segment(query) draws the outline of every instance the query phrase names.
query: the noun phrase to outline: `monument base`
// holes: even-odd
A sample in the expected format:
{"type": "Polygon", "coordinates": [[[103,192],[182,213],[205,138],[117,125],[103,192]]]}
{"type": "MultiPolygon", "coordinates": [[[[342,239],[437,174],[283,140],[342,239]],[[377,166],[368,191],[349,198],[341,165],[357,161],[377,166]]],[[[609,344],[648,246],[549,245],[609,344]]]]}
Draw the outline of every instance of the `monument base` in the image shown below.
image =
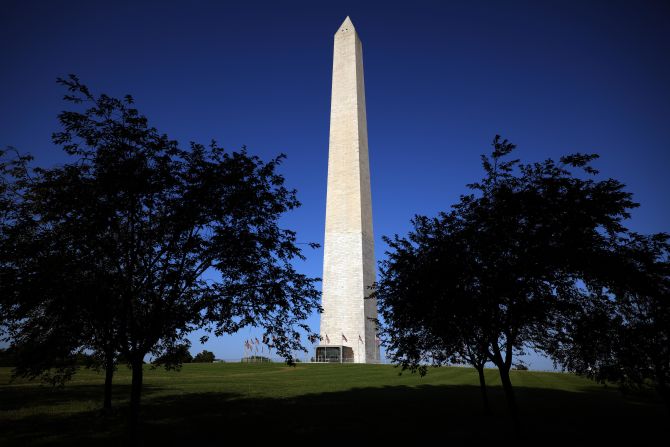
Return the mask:
{"type": "Polygon", "coordinates": [[[316,346],[315,359],[314,357],[315,362],[330,363],[354,363],[354,355],[352,347],[341,345],[329,345],[327,346],[316,346]]]}

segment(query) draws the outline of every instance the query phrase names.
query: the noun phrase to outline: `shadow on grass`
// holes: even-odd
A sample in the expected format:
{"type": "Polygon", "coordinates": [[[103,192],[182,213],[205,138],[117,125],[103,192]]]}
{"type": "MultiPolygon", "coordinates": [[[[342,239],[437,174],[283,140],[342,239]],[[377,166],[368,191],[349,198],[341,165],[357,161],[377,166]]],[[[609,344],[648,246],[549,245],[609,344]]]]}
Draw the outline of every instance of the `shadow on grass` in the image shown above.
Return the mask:
{"type": "MultiPolygon", "coordinates": [[[[68,384],[64,387],[42,384],[37,381],[28,381],[17,385],[0,387],[0,446],[13,445],[62,445],[74,442],[74,445],[90,445],[91,441],[99,439],[106,445],[118,445],[125,435],[126,409],[130,394],[130,385],[114,385],[112,395],[114,407],[110,414],[102,414],[102,385],[84,384],[68,384]],[[95,410],[89,411],[92,406],[95,410]]],[[[142,394],[147,398],[163,389],[155,386],[146,386],[142,394]]]]}
{"type": "MultiPolygon", "coordinates": [[[[10,411],[28,407],[41,406],[50,406],[90,401],[98,402],[102,405],[102,386],[97,384],[85,385],[68,384],[64,386],[53,386],[41,384],[37,380],[16,386],[7,386],[0,388],[0,411],[10,411]]],[[[112,392],[114,400],[128,399],[130,392],[130,385],[114,385],[112,392]]],[[[154,387],[147,387],[146,391],[149,395],[158,389],[154,387]]]]}
{"type": "MultiPolygon", "coordinates": [[[[456,442],[514,441],[501,388],[495,386],[489,390],[494,414],[488,418],[482,413],[479,388],[471,386],[447,386],[426,385],[416,387],[394,386],[305,395],[286,399],[264,398],[249,398],[227,393],[210,393],[152,396],[148,391],[143,406],[143,440],[145,445],[196,445],[201,442],[222,442],[239,439],[253,442],[287,440],[314,442],[342,443],[365,439],[389,441],[409,439],[424,443],[437,436],[439,443],[456,442]]],[[[667,440],[668,412],[657,402],[625,399],[619,392],[596,387],[582,392],[569,392],[546,389],[518,387],[517,391],[523,426],[523,438],[530,442],[568,443],[623,441],[645,444],[660,436],[667,440]]],[[[28,417],[4,428],[7,444],[125,445],[127,441],[125,433],[125,408],[111,416],[103,417],[97,412],[85,412],[72,415],[44,415],[28,417]]]]}

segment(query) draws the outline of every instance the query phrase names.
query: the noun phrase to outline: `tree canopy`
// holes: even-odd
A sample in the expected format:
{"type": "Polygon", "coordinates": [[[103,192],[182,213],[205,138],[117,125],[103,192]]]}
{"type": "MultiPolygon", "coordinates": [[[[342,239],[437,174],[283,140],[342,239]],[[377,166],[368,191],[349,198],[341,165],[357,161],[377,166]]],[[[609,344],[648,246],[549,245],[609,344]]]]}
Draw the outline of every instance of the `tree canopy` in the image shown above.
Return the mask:
{"type": "Polygon", "coordinates": [[[193,357],[189,351],[190,343],[185,342],[175,345],[158,357],[154,359],[152,363],[155,365],[161,365],[167,368],[179,368],[182,364],[193,362],[193,357]]]}
{"type": "MultiPolygon", "coordinates": [[[[596,288],[607,285],[611,305],[621,308],[630,281],[621,279],[625,263],[634,256],[621,241],[630,239],[631,233],[623,224],[637,204],[621,182],[611,179],[598,180],[592,164],[597,155],[573,154],[554,160],[525,164],[508,156],[516,146],[496,136],[491,156],[481,156],[485,175],[481,181],[469,185],[473,192],[462,196],[452,209],[433,218],[418,215],[412,220],[413,230],[405,237],[384,238],[389,246],[375,294],[378,300],[385,342],[396,362],[405,368],[425,370],[427,364],[468,363],[480,369],[487,360],[498,368],[512,413],[516,415],[516,404],[509,373],[516,355],[531,347],[553,355],[560,334],[572,332],[568,327],[576,308],[585,310],[593,301],[587,299],[596,288]],[[618,277],[618,290],[612,279],[618,277]]],[[[559,362],[569,358],[564,349],[564,357],[554,356],[559,362]]]]}
{"type": "Polygon", "coordinates": [[[69,91],[65,98],[75,108],[58,114],[61,128],[52,138],[69,157],[65,165],[30,169],[26,157],[13,157],[1,165],[4,176],[0,199],[2,216],[0,266],[2,301],[0,309],[8,336],[30,374],[50,370],[58,359],[66,359],[83,350],[95,351],[111,369],[119,357],[133,368],[133,384],[131,396],[132,421],[138,420],[143,360],[149,354],[157,356],[173,351],[195,328],[204,328],[218,335],[234,332],[247,325],[261,326],[279,354],[292,362],[291,352],[302,348],[301,331],[313,339],[318,336],[303,322],[311,312],[320,310],[315,281],[294,269],[293,261],[304,258],[294,231],[280,227],[279,217],[300,205],[295,190],[288,189],[277,169],[286,156],[281,155],[267,162],[243,150],[230,152],[213,142],[206,146],[192,142],[186,150],[148,124],[148,119],[135,108],[132,96],[119,99],[102,94],[96,96],[74,76],[57,81],[69,91]]]}
{"type": "Polygon", "coordinates": [[[618,256],[610,262],[600,281],[590,281],[577,302],[570,307],[557,331],[548,334],[544,344],[545,350],[556,362],[569,370],[584,375],[602,383],[619,383],[624,389],[654,387],[670,411],[670,236],[664,233],[649,235],[630,233],[620,239],[617,248],[618,256]]]}
{"type": "Polygon", "coordinates": [[[199,353],[194,357],[193,362],[196,363],[210,363],[214,362],[215,358],[215,356],[213,352],[207,350],[203,350],[203,351],[199,353]]]}

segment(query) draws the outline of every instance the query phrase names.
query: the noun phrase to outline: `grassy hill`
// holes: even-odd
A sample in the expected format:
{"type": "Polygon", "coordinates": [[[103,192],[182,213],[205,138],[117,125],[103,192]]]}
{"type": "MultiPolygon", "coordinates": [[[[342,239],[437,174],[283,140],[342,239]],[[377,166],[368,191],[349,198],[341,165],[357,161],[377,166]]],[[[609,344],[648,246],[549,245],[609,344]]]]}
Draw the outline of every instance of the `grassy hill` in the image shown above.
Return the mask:
{"type": "MultiPolygon", "coordinates": [[[[426,377],[406,373],[398,375],[399,370],[387,365],[325,365],[303,364],[293,367],[277,364],[187,364],[180,372],[146,369],[143,405],[143,437],[146,444],[192,443],[217,438],[222,441],[243,437],[253,442],[293,439],[297,442],[350,442],[363,438],[392,441],[410,437],[422,443],[437,435],[441,441],[491,441],[502,438],[514,440],[496,370],[487,370],[494,415],[486,418],[482,411],[476,372],[468,368],[432,368],[426,377]]],[[[515,371],[512,376],[521,409],[524,441],[542,443],[567,442],[580,443],[588,439],[630,441],[643,444],[658,436],[668,437],[670,415],[654,396],[645,394],[623,395],[618,390],[601,386],[569,374],[522,371],[515,371]]],[[[19,381],[10,382],[10,368],[0,368],[0,445],[120,445],[124,443],[124,426],[130,386],[130,370],[121,366],[115,378],[114,415],[105,417],[100,414],[103,375],[83,369],[66,387],[54,389],[35,382],[19,381]]]]}

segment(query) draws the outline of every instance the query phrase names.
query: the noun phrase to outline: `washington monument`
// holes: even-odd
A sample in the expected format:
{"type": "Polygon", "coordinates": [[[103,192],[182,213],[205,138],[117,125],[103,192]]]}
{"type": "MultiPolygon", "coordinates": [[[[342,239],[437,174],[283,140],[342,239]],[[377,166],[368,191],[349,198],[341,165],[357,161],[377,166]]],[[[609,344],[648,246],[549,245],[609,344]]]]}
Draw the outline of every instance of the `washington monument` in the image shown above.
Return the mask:
{"type": "Polygon", "coordinates": [[[362,51],[362,44],[348,16],[334,35],[334,47],[326,210],[321,323],[320,328],[321,344],[317,349],[317,357],[321,360],[366,363],[379,361],[379,350],[374,322],[369,320],[377,316],[376,301],[364,298],[370,294],[369,286],[375,281],[375,267],[366,112],[362,51]]]}

